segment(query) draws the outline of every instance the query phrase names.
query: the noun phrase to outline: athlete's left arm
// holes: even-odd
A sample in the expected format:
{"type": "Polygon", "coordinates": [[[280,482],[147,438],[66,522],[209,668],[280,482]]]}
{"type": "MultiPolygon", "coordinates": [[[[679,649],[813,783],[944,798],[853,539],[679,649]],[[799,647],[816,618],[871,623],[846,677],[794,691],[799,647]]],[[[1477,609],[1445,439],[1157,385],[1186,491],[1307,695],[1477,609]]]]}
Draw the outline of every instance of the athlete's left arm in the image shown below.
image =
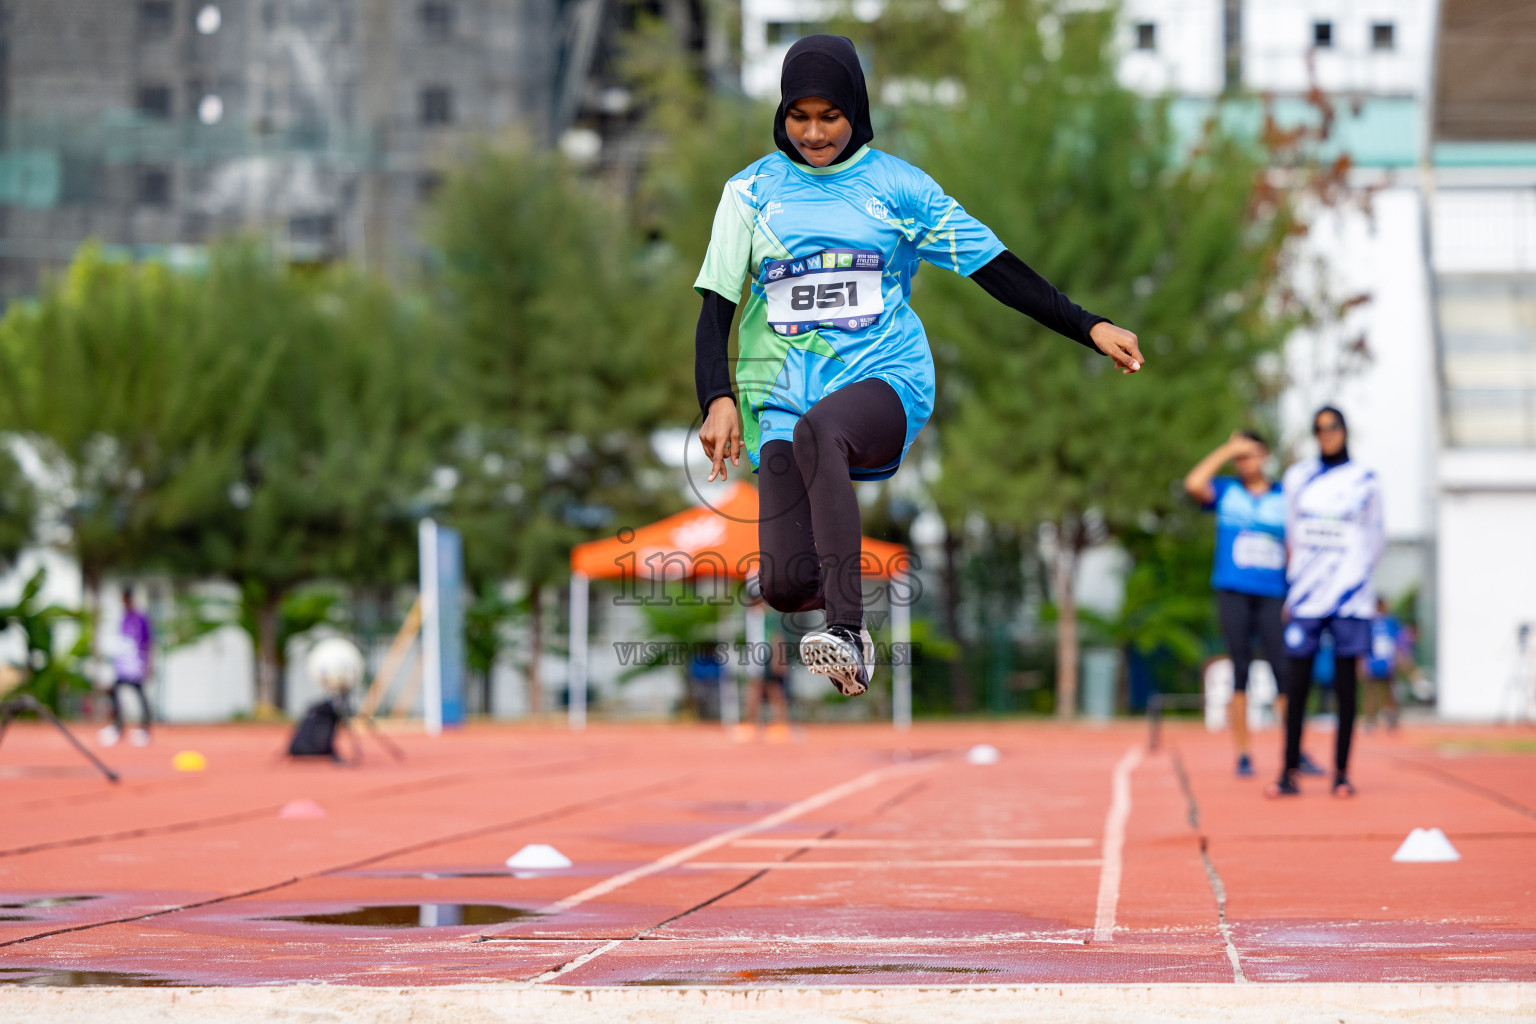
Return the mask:
{"type": "Polygon", "coordinates": [[[1362,517],[1362,526],[1367,531],[1366,542],[1369,546],[1370,560],[1373,566],[1385,551],[1386,545],[1384,526],[1384,518],[1379,481],[1373,474],[1366,479],[1367,494],[1362,517]]]}
{"type": "Polygon", "coordinates": [[[1051,330],[1111,357],[1124,373],[1136,373],[1146,362],[1139,351],[1137,335],[1113,324],[1107,319],[1084,310],[1010,251],[1005,250],[971,274],[971,278],[997,300],[1030,317],[1051,330]]]}

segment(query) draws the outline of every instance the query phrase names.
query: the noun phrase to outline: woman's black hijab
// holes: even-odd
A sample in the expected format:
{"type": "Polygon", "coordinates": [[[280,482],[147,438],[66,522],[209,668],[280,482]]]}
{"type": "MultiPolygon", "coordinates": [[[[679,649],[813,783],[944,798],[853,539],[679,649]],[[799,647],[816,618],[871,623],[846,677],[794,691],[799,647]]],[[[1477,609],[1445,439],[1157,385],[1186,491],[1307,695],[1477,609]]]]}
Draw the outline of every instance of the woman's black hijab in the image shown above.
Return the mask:
{"type": "Polygon", "coordinates": [[[790,140],[784,126],[788,108],[800,100],[810,97],[820,97],[835,105],[849,119],[852,126],[852,138],[831,165],[847,161],[873,138],[865,78],[853,43],[847,37],[819,34],[804,37],[793,44],[786,55],[781,72],[781,100],[775,116],[774,137],[777,145],[790,159],[802,164],[808,164],[790,140]]]}
{"type": "Polygon", "coordinates": [[[1347,423],[1342,412],[1337,408],[1331,405],[1324,405],[1314,415],[1314,426],[1325,415],[1329,414],[1336,417],[1340,428],[1344,433],[1344,443],[1337,452],[1332,455],[1324,455],[1320,452],[1320,460],[1325,467],[1332,467],[1348,462],[1350,458],[1347,445],[1348,433],[1347,423]]]}

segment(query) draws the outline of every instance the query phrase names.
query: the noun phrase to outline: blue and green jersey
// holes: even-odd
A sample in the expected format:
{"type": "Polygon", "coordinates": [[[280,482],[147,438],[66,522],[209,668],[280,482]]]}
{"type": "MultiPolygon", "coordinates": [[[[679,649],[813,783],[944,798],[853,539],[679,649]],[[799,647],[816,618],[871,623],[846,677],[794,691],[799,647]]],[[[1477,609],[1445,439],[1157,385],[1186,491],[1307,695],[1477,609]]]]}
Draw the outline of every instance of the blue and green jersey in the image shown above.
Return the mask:
{"type": "MultiPolygon", "coordinates": [[[[1004,251],[1004,244],[918,168],[867,145],[841,164],[818,168],[795,163],[780,151],[764,157],[727,181],[715,218],[709,248],[694,287],[735,300],[751,286],[742,308],[736,382],[743,414],[745,444],[754,467],[764,441],[791,438],[796,422],[821,398],[847,385],[873,377],[887,381],[898,394],[908,418],[903,456],[933,412],[935,370],[923,325],[909,304],[912,280],[921,260],[969,276],[1004,251]]],[[[894,474],[900,460],[884,468],[852,471],[858,479],[880,479],[894,474]]]]}

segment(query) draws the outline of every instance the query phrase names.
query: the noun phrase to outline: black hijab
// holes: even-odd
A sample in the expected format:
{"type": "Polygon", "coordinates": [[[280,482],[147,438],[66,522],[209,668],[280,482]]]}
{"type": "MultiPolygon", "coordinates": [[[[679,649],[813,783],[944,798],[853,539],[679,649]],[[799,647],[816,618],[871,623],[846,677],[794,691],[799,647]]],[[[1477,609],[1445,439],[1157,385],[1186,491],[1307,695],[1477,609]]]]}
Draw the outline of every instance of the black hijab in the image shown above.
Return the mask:
{"type": "Polygon", "coordinates": [[[852,135],[848,144],[831,165],[836,165],[849,159],[873,138],[865,78],[853,43],[847,37],[820,34],[803,37],[792,45],[785,57],[781,73],[781,101],[775,114],[774,137],[777,145],[792,161],[808,164],[789,139],[784,125],[788,108],[799,100],[811,97],[820,97],[834,104],[852,123],[852,135]]]}
{"type": "Polygon", "coordinates": [[[1338,452],[1331,456],[1319,453],[1322,464],[1326,467],[1333,467],[1349,461],[1349,456],[1347,443],[1348,435],[1347,423],[1343,414],[1339,409],[1330,405],[1324,405],[1314,415],[1314,427],[1319,418],[1325,414],[1331,414],[1337,418],[1340,427],[1344,434],[1345,441],[1338,452]]]}

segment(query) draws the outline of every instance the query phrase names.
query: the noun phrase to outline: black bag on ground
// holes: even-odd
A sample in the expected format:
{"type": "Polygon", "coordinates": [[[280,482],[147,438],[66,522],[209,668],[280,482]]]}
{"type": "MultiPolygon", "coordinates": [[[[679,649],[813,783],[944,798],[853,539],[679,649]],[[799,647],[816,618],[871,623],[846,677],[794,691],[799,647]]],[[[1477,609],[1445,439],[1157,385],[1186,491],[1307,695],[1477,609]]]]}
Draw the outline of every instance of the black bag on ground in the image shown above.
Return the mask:
{"type": "Polygon", "coordinates": [[[320,756],[336,758],[340,757],[336,747],[336,731],[346,718],[346,708],[337,706],[339,702],[334,699],[320,700],[310,706],[297,726],[290,742],[288,755],[298,757],[320,756]]]}

